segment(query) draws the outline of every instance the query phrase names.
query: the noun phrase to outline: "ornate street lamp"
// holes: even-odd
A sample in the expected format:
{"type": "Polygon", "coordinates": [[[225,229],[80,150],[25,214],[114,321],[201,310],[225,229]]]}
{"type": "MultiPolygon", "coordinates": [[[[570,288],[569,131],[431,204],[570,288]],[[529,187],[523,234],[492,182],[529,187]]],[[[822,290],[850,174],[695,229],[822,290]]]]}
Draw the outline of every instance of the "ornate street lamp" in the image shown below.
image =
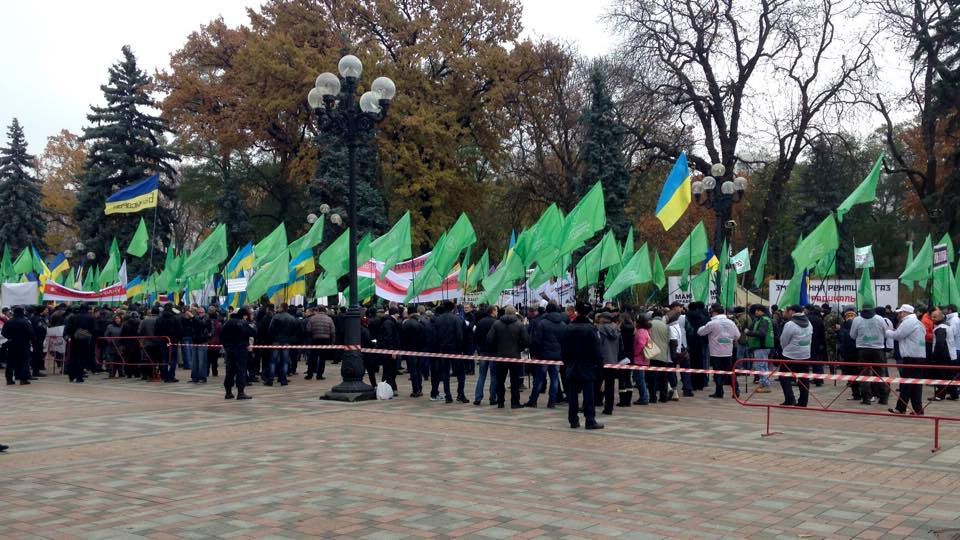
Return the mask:
{"type": "MultiPolygon", "coordinates": [[[[391,101],[396,93],[394,82],[387,77],[379,77],[372,82],[371,89],[360,96],[359,103],[354,99],[362,70],[362,62],[354,55],[345,55],[338,63],[339,77],[329,72],[321,73],[307,96],[309,107],[313,110],[319,133],[327,133],[339,137],[348,147],[348,171],[349,193],[348,215],[349,223],[349,282],[350,290],[345,330],[345,344],[348,348],[344,353],[341,364],[342,382],[331,389],[322,398],[343,401],[352,401],[375,398],[375,389],[363,381],[364,372],[360,347],[360,309],[357,296],[358,291],[357,268],[356,149],[360,137],[372,133],[377,124],[385,118],[391,101]]],[[[331,223],[339,226],[342,222],[341,217],[335,214],[330,217],[331,223]]]]}
{"type": "MultiPolygon", "coordinates": [[[[715,214],[715,226],[713,244],[713,249],[718,258],[722,258],[721,250],[725,239],[728,240],[728,251],[731,247],[729,240],[737,223],[731,219],[733,205],[742,200],[747,186],[746,178],[739,176],[731,180],[726,174],[726,168],[723,164],[717,163],[711,166],[710,175],[695,181],[690,186],[696,203],[701,206],[713,209],[715,214]]],[[[719,283],[720,275],[718,272],[718,291],[720,290],[719,283]]]]}

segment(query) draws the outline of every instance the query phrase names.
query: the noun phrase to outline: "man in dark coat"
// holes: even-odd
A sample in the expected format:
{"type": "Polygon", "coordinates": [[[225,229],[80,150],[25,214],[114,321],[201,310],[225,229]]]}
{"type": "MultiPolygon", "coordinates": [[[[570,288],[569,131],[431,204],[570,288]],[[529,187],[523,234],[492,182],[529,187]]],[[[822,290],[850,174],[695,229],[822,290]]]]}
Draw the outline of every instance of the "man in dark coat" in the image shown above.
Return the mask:
{"type": "MultiPolygon", "coordinates": [[[[180,343],[184,333],[182,323],[179,317],[173,312],[173,304],[169,303],[164,305],[161,313],[155,324],[154,336],[169,338],[170,343],[180,343]]],[[[163,347],[161,355],[161,368],[160,372],[163,382],[168,383],[175,383],[180,382],[175,378],[177,361],[176,354],[168,347],[163,347]]]]}
{"type": "MultiPolygon", "coordinates": [[[[401,343],[401,324],[399,321],[399,308],[392,306],[388,308],[388,313],[381,319],[377,341],[377,348],[395,350],[399,350],[401,343]]],[[[396,376],[397,374],[397,363],[395,354],[386,354],[380,356],[380,362],[383,367],[383,381],[389,383],[395,394],[397,390],[396,376]]]]}
{"type": "Polygon", "coordinates": [[[90,313],[90,307],[84,304],[79,307],[77,312],[66,319],[64,331],[64,335],[68,341],[69,358],[67,364],[68,375],[71,382],[82,383],[84,379],[84,367],[93,362],[94,348],[94,337],[96,330],[96,321],[90,313]]]}
{"type": "Polygon", "coordinates": [[[244,307],[231,315],[229,320],[224,324],[221,334],[221,341],[226,353],[226,358],[224,386],[226,391],[225,399],[234,399],[232,389],[235,384],[238,392],[235,399],[244,400],[251,398],[244,391],[246,384],[248,349],[251,338],[255,338],[257,334],[256,328],[250,321],[249,310],[244,307]]]}
{"type": "Polygon", "coordinates": [[[578,394],[583,393],[583,407],[586,429],[602,429],[604,425],[596,421],[594,403],[594,385],[597,372],[603,364],[599,337],[597,330],[588,317],[592,307],[586,303],[578,303],[576,307],[577,316],[575,320],[566,326],[561,341],[561,352],[569,386],[568,395],[568,418],[571,429],[580,428],[578,394]]]}
{"type": "MultiPolygon", "coordinates": [[[[474,341],[477,346],[477,352],[480,357],[487,356],[494,356],[493,349],[487,341],[486,337],[497,320],[498,310],[497,306],[483,306],[481,310],[481,315],[475,325],[474,332],[475,336],[474,341]]],[[[484,396],[484,389],[488,372],[490,376],[489,394],[490,392],[489,404],[494,406],[497,402],[496,395],[496,363],[491,361],[480,360],[478,364],[478,373],[475,391],[474,405],[480,405],[484,396]]]]}
{"type": "Polygon", "coordinates": [[[14,376],[19,380],[21,385],[29,385],[30,371],[31,347],[34,339],[34,335],[31,323],[25,316],[24,308],[18,306],[13,309],[13,317],[5,323],[2,329],[2,336],[7,339],[7,362],[5,370],[7,385],[15,385],[14,376]]]}
{"type": "MultiPolygon", "coordinates": [[[[709,356],[707,348],[707,340],[698,334],[698,330],[707,323],[710,319],[705,310],[705,305],[701,302],[690,302],[686,318],[687,324],[686,330],[690,363],[690,367],[696,369],[706,369],[709,356]]],[[[696,373],[691,378],[693,390],[703,390],[709,381],[707,375],[696,373]]]]}
{"type": "MultiPolygon", "coordinates": [[[[528,346],[528,336],[526,327],[520,322],[516,314],[516,309],[512,306],[507,306],[502,317],[494,323],[487,335],[487,340],[496,356],[511,358],[521,358],[521,352],[528,346]]],[[[509,371],[511,389],[511,408],[519,408],[523,406],[520,401],[520,386],[523,364],[519,363],[498,361],[496,365],[497,371],[497,408],[505,408],[505,381],[509,371]]]]}
{"type": "Polygon", "coordinates": [[[31,309],[31,314],[29,319],[33,330],[33,337],[31,363],[32,374],[33,378],[46,376],[41,371],[45,370],[44,361],[44,343],[46,339],[47,329],[47,307],[43,306],[37,306],[31,309]]]}
{"type": "MultiPolygon", "coordinates": [[[[560,341],[567,323],[567,318],[560,311],[559,306],[552,302],[547,305],[545,314],[540,317],[536,325],[532,324],[530,352],[532,357],[545,360],[561,360],[561,354],[560,341]]],[[[539,394],[546,390],[547,376],[549,373],[548,408],[554,408],[557,400],[559,387],[559,378],[557,366],[535,366],[533,387],[525,407],[536,407],[539,394]]]]}
{"type": "MultiPolygon", "coordinates": [[[[827,345],[825,324],[819,307],[815,305],[807,306],[806,312],[813,329],[813,334],[811,346],[811,359],[818,361],[823,361],[827,360],[827,345]]],[[[824,373],[824,365],[814,365],[812,371],[819,374],[824,373]]],[[[819,379],[812,382],[816,386],[823,386],[823,380],[819,379]]]]}
{"type": "MultiPolygon", "coordinates": [[[[450,354],[463,354],[463,333],[465,326],[461,320],[454,312],[455,307],[452,301],[444,301],[439,309],[441,313],[432,323],[432,331],[435,352],[450,354]]],[[[438,401],[443,398],[447,403],[452,403],[453,399],[450,388],[450,374],[452,362],[459,365],[455,369],[458,379],[458,393],[457,400],[463,403],[469,403],[464,393],[464,382],[461,376],[463,372],[463,361],[444,358],[434,358],[431,364],[431,401],[438,401]],[[439,386],[442,381],[445,397],[441,398],[439,394],[439,386]]]]}
{"type": "Polygon", "coordinates": [[[291,313],[291,308],[286,304],[282,304],[279,311],[271,318],[268,330],[269,338],[272,344],[286,348],[273,349],[269,365],[264,371],[264,386],[272,386],[275,376],[281,386],[286,386],[288,382],[287,375],[290,364],[290,346],[298,343],[300,339],[301,325],[291,313]]]}
{"type": "MultiPolygon", "coordinates": [[[[424,336],[425,331],[418,312],[414,312],[402,323],[400,333],[401,349],[405,351],[416,352],[422,352],[424,348],[425,337],[424,336]]],[[[412,392],[410,397],[416,398],[422,396],[422,374],[420,368],[420,357],[415,355],[407,355],[406,361],[412,387],[412,392]]]]}

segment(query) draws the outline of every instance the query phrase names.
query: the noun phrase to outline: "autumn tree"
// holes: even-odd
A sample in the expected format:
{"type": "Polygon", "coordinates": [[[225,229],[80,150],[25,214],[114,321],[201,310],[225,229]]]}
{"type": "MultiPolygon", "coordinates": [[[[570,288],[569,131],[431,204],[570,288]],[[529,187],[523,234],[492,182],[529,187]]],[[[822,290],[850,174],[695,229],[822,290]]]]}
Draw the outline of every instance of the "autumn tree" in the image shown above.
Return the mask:
{"type": "Polygon", "coordinates": [[[0,148],[0,213],[4,218],[0,223],[0,238],[16,253],[26,247],[34,247],[41,251],[45,250],[44,236],[47,229],[47,225],[43,209],[39,182],[35,173],[35,157],[28,153],[24,132],[18,121],[15,117],[7,130],[7,146],[0,148]]]}
{"type": "Polygon", "coordinates": [[[77,202],[77,179],[81,176],[86,159],[86,146],[79,136],[67,130],[61,130],[59,134],[48,137],[47,144],[38,161],[38,174],[41,184],[43,206],[47,220],[46,245],[51,249],[58,251],[69,249],[79,240],[75,210],[77,202]]]}
{"type": "Polygon", "coordinates": [[[75,216],[80,226],[81,237],[86,245],[95,252],[102,255],[108,253],[113,237],[123,242],[131,238],[139,222],[140,214],[119,214],[104,216],[105,199],[119,189],[144,179],[152,174],[160,174],[161,198],[156,211],[157,223],[157,237],[151,238],[152,242],[166,242],[172,222],[169,203],[174,194],[172,182],[175,172],[171,164],[178,157],[165,148],[163,138],[167,128],[164,120],[144,110],[158,105],[149,95],[151,80],[137,65],[135,56],[128,45],[122,48],[123,59],[109,68],[109,82],[101,87],[107,106],[91,106],[91,112],[87,117],[92,125],[84,129],[83,140],[90,143],[84,171],[78,179],[79,190],[75,216]]]}

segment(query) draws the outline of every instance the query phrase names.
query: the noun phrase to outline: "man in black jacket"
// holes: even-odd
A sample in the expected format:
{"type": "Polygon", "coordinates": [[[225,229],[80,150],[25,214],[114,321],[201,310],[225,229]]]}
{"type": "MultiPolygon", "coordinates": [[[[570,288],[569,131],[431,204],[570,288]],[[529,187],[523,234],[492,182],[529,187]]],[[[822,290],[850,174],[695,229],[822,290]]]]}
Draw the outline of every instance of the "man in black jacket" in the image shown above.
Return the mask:
{"type": "MultiPolygon", "coordinates": [[[[474,332],[475,336],[474,341],[477,347],[478,356],[493,356],[493,350],[486,338],[497,319],[498,313],[498,306],[483,306],[480,319],[476,322],[474,332]]],[[[475,391],[474,405],[480,405],[484,396],[484,389],[488,372],[490,376],[489,392],[490,396],[489,402],[491,406],[496,404],[496,394],[497,378],[495,362],[480,360],[478,366],[478,373],[475,391]]]]}
{"type": "MultiPolygon", "coordinates": [[[[545,360],[561,360],[561,354],[560,341],[567,323],[567,318],[561,313],[558,305],[551,301],[546,308],[546,312],[543,316],[539,317],[536,325],[532,324],[530,352],[532,357],[545,360]]],[[[546,388],[548,373],[550,382],[547,407],[554,408],[556,403],[559,387],[559,372],[557,366],[535,366],[533,387],[525,407],[537,407],[537,401],[539,396],[546,388]]]]}
{"type": "MultiPolygon", "coordinates": [[[[400,349],[401,331],[401,324],[399,321],[399,309],[395,306],[388,307],[388,313],[382,319],[379,325],[379,333],[377,339],[377,348],[395,350],[400,349]]],[[[397,363],[395,354],[385,354],[380,356],[380,362],[383,367],[383,382],[388,382],[396,395],[397,387],[396,379],[397,371],[397,363]]]]}
{"type": "MultiPolygon", "coordinates": [[[[455,307],[452,301],[444,301],[439,309],[441,314],[434,319],[432,329],[434,340],[434,347],[436,352],[450,354],[462,354],[464,324],[454,312],[455,307]]],[[[450,381],[451,361],[460,366],[456,370],[458,378],[458,393],[457,400],[463,403],[469,403],[464,394],[464,382],[462,377],[463,369],[463,360],[453,360],[446,358],[434,358],[431,364],[431,401],[438,401],[443,399],[448,403],[452,403],[453,399],[450,388],[450,381]],[[442,381],[445,395],[442,399],[439,394],[439,386],[442,381]]]]}
{"type": "MultiPolygon", "coordinates": [[[[257,312],[255,323],[257,330],[255,345],[268,345],[272,344],[271,336],[269,331],[275,309],[273,304],[263,304],[257,312]]],[[[269,368],[274,350],[267,348],[255,350],[248,366],[248,382],[258,382],[258,375],[267,380],[266,372],[269,368]]]]}
{"type": "Polygon", "coordinates": [[[46,306],[35,306],[31,311],[30,321],[33,331],[32,355],[31,360],[32,375],[34,378],[46,376],[41,371],[45,369],[44,362],[44,343],[46,339],[47,329],[47,312],[48,310],[46,306]]]}
{"type": "Polygon", "coordinates": [[[601,429],[605,426],[595,420],[594,395],[594,384],[597,372],[602,366],[602,356],[599,337],[597,330],[588,317],[592,307],[586,303],[578,303],[576,307],[577,317],[573,322],[567,325],[561,340],[561,353],[569,385],[568,396],[568,418],[571,429],[580,428],[578,394],[583,393],[583,407],[586,429],[601,429]]]}
{"type": "Polygon", "coordinates": [[[234,399],[232,389],[235,384],[238,392],[236,399],[241,400],[251,399],[244,392],[246,381],[249,340],[256,337],[257,333],[255,326],[249,320],[249,310],[245,307],[232,314],[229,320],[224,325],[221,332],[221,342],[226,352],[226,360],[224,385],[226,393],[224,399],[234,399]]]}
{"type": "Polygon", "coordinates": [[[2,329],[2,336],[7,339],[7,362],[5,370],[7,385],[15,385],[14,376],[19,379],[21,385],[29,385],[31,351],[34,335],[31,323],[25,316],[24,308],[18,306],[13,309],[13,318],[6,322],[2,329]]]}
{"type": "Polygon", "coordinates": [[[66,319],[64,331],[64,335],[68,341],[69,358],[67,364],[68,375],[71,382],[82,383],[84,379],[84,370],[86,365],[93,362],[94,348],[94,335],[96,331],[96,321],[90,313],[90,307],[84,304],[79,307],[77,312],[66,319]]]}
{"type": "MultiPolygon", "coordinates": [[[[183,329],[181,321],[173,311],[173,304],[167,303],[163,307],[160,317],[156,320],[154,335],[160,337],[168,337],[171,343],[179,343],[183,336],[183,329]]],[[[174,383],[179,382],[175,377],[177,360],[176,355],[169,347],[164,346],[161,355],[162,359],[161,362],[162,366],[160,372],[163,382],[168,383],[174,383]]]]}
{"type": "MultiPolygon", "coordinates": [[[[813,327],[813,334],[811,346],[811,358],[820,361],[825,361],[827,357],[826,332],[825,325],[819,306],[811,305],[806,308],[807,317],[813,327]]],[[[823,365],[814,365],[812,369],[814,373],[820,374],[824,373],[823,365]]],[[[816,386],[823,386],[823,379],[818,379],[812,382],[816,386]]]]}
{"type": "MultiPolygon", "coordinates": [[[[413,312],[401,325],[400,333],[401,349],[405,351],[416,352],[422,352],[424,345],[424,328],[421,322],[419,313],[413,312]]],[[[406,355],[406,361],[412,387],[412,392],[410,397],[416,398],[422,396],[422,374],[420,370],[420,357],[415,355],[406,355]]]]}
{"type": "MultiPolygon", "coordinates": [[[[498,357],[521,358],[521,352],[528,346],[528,336],[526,327],[520,322],[516,314],[516,309],[512,306],[507,306],[502,317],[494,323],[487,335],[487,340],[493,351],[498,357]]],[[[519,363],[498,361],[496,365],[497,371],[497,408],[505,408],[505,381],[509,371],[511,390],[511,408],[519,408],[523,406],[520,401],[520,384],[523,364],[519,363]]]]}
{"type": "Polygon", "coordinates": [[[286,348],[273,349],[269,366],[264,373],[264,386],[272,386],[274,377],[276,377],[281,386],[286,386],[288,382],[287,375],[290,364],[290,346],[299,343],[302,326],[290,312],[291,308],[286,304],[282,304],[279,311],[271,318],[268,333],[271,343],[286,348]]]}

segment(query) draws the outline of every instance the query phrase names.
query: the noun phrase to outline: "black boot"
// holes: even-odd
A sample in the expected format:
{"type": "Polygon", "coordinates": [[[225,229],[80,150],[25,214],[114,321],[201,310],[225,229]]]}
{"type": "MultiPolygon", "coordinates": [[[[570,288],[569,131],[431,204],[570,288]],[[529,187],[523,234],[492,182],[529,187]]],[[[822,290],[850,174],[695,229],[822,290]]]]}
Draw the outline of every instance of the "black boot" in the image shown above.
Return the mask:
{"type": "Polygon", "coordinates": [[[623,407],[627,407],[631,406],[632,402],[632,397],[633,393],[631,389],[630,391],[622,391],[618,394],[620,394],[620,402],[617,406],[623,407]]]}

